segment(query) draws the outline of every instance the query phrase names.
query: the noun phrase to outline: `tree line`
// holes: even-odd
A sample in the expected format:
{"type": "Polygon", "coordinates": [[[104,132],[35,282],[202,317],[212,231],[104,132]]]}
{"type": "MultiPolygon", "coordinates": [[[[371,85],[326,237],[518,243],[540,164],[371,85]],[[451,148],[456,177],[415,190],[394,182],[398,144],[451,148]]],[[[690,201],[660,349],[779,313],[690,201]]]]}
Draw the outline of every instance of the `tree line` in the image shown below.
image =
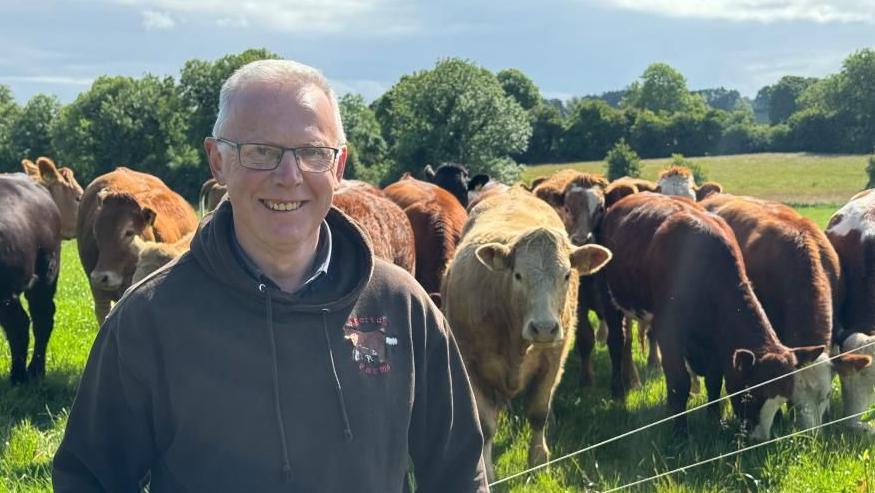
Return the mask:
{"type": "MultiPolygon", "coordinates": [[[[518,178],[522,164],[603,159],[620,142],[643,158],[683,155],[696,156],[771,151],[803,151],[829,153],[869,153],[875,146],[875,49],[862,49],[845,58],[840,72],[820,79],[788,75],[760,90],[752,102],[734,90],[720,88],[691,91],[683,74],[665,63],[654,63],[624,89],[564,101],[545,99],[534,82],[518,69],[507,69],[494,73],[467,60],[452,58],[438,60],[433,68],[404,75],[385,93],[368,105],[360,95],[347,94],[339,99],[350,151],[347,176],[383,184],[408,171],[418,172],[425,164],[465,163],[473,173],[484,172],[507,181],[518,178]]],[[[146,75],[142,77],[101,76],[71,103],[63,106],[54,96],[36,94],[23,106],[16,103],[8,87],[0,85],[0,171],[18,171],[21,159],[46,155],[74,168],[84,183],[122,164],[157,175],[191,200],[209,173],[201,143],[215,122],[220,84],[237,68],[253,60],[279,57],[265,49],[253,49],[211,61],[195,59],[185,62],[178,77],[146,75]]]]}

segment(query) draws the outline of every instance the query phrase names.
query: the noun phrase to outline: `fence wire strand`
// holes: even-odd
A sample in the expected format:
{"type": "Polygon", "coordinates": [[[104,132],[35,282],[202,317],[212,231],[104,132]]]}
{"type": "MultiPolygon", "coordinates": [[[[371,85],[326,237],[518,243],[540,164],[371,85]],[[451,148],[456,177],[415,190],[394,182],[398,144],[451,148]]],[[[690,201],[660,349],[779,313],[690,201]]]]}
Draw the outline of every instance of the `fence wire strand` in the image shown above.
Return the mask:
{"type": "MultiPolygon", "coordinates": [[[[570,453],[520,472],[495,481],[488,486],[492,487],[504,483],[576,456],[622,439],[637,433],[673,420],[678,417],[686,415],[720,402],[748,392],[756,388],[761,387],[819,365],[828,363],[847,354],[856,353],[871,346],[875,346],[875,340],[853,349],[835,355],[771,379],[762,382],[717,399],[637,428],[570,453]]],[[[849,416],[842,419],[849,419],[849,416]]],[[[837,422],[842,420],[834,420],[837,422]]]]}

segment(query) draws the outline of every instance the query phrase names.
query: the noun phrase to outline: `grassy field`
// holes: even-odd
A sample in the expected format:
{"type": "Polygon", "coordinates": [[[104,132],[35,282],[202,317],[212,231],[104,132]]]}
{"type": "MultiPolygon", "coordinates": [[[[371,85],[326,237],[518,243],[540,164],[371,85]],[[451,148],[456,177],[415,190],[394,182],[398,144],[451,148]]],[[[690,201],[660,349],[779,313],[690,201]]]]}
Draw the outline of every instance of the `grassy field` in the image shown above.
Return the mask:
{"type": "MultiPolygon", "coordinates": [[[[50,463],[61,438],[75,387],[97,330],[87,280],[78,261],[75,241],[64,243],[55,330],[48,349],[48,377],[39,383],[13,389],[8,384],[9,354],[5,341],[0,346],[0,492],[50,491],[50,463]]],[[[629,491],[688,492],[875,492],[875,443],[872,438],[846,432],[837,426],[813,435],[805,435],[647,483],[629,491]]],[[[747,444],[727,406],[721,422],[709,419],[704,410],[690,416],[691,439],[685,441],[672,437],[670,424],[661,425],[581,455],[534,474],[500,485],[495,491],[530,492],[602,491],[725,453],[747,444]]],[[[699,159],[712,179],[721,182],[731,192],[785,199],[823,226],[834,210],[865,183],[865,159],[859,156],[815,157],[792,154],[699,159]],[[784,189],[792,184],[821,184],[796,194],[784,189]],[[745,171],[735,171],[732,159],[745,171]]],[[[598,345],[594,357],[597,381],[593,388],[580,388],[576,383],[577,357],[572,354],[556,399],[547,437],[555,458],[665,417],[665,387],[661,372],[646,371],[642,355],[636,351],[637,364],[642,372],[643,388],[632,392],[624,405],[611,400],[608,387],[609,361],[606,348],[598,345]]],[[[528,427],[518,407],[503,417],[495,447],[496,472],[500,478],[525,470],[528,427]]],[[[840,416],[841,407],[837,380],[829,420],[840,416]]],[[[774,429],[779,435],[794,431],[793,420],[786,416],[774,429]]],[[[645,177],[653,178],[665,160],[645,162],[645,177]]],[[[530,177],[549,172],[547,167],[529,169],[530,177]]],[[[691,404],[704,403],[704,396],[697,396],[691,404]]],[[[598,170],[598,164],[586,163],[581,166],[598,170]]]]}

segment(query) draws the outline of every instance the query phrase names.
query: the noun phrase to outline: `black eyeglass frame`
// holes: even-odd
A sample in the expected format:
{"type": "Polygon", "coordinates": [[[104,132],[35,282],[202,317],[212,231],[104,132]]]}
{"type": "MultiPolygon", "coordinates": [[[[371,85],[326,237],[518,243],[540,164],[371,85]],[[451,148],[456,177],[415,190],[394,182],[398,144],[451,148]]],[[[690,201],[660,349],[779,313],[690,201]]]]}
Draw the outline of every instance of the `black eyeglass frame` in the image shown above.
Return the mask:
{"type": "Polygon", "coordinates": [[[229,145],[234,147],[237,153],[237,162],[244,168],[257,171],[272,171],[276,169],[282,161],[285,152],[290,151],[292,152],[299,169],[305,172],[316,173],[321,173],[333,169],[336,164],[340,149],[328,146],[312,146],[286,147],[270,144],[251,142],[240,143],[219,137],[210,137],[215,141],[229,145]],[[254,168],[243,163],[241,152],[241,148],[245,145],[252,145],[263,146],[281,150],[279,157],[273,167],[269,168],[254,168]],[[324,169],[320,170],[310,169],[309,165],[302,165],[302,162],[297,153],[301,149],[328,149],[334,152],[331,161],[331,165],[324,169]]]}

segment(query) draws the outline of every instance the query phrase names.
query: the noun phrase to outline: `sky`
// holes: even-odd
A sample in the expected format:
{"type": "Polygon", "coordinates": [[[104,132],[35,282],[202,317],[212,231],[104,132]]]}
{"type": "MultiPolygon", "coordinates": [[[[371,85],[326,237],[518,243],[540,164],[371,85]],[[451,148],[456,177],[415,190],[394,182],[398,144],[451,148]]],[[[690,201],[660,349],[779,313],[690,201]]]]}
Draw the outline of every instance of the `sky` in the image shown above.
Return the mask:
{"type": "Polygon", "coordinates": [[[265,48],[284,57],[307,63],[323,71],[338,93],[357,92],[370,101],[389,89],[402,75],[434,67],[437,60],[447,57],[462,57],[495,72],[516,67],[532,79],[545,97],[564,99],[622,89],[639,77],[650,63],[666,62],[684,74],[691,89],[726,87],[752,98],[760,88],[787,74],[820,77],[840,71],[843,59],[858,49],[875,47],[875,0],[498,0],[181,0],[0,0],[0,84],[9,86],[21,104],[37,93],[55,94],[64,103],[70,103],[100,75],[141,76],[146,73],[177,76],[188,59],[211,60],[250,48],[265,48]]]}

